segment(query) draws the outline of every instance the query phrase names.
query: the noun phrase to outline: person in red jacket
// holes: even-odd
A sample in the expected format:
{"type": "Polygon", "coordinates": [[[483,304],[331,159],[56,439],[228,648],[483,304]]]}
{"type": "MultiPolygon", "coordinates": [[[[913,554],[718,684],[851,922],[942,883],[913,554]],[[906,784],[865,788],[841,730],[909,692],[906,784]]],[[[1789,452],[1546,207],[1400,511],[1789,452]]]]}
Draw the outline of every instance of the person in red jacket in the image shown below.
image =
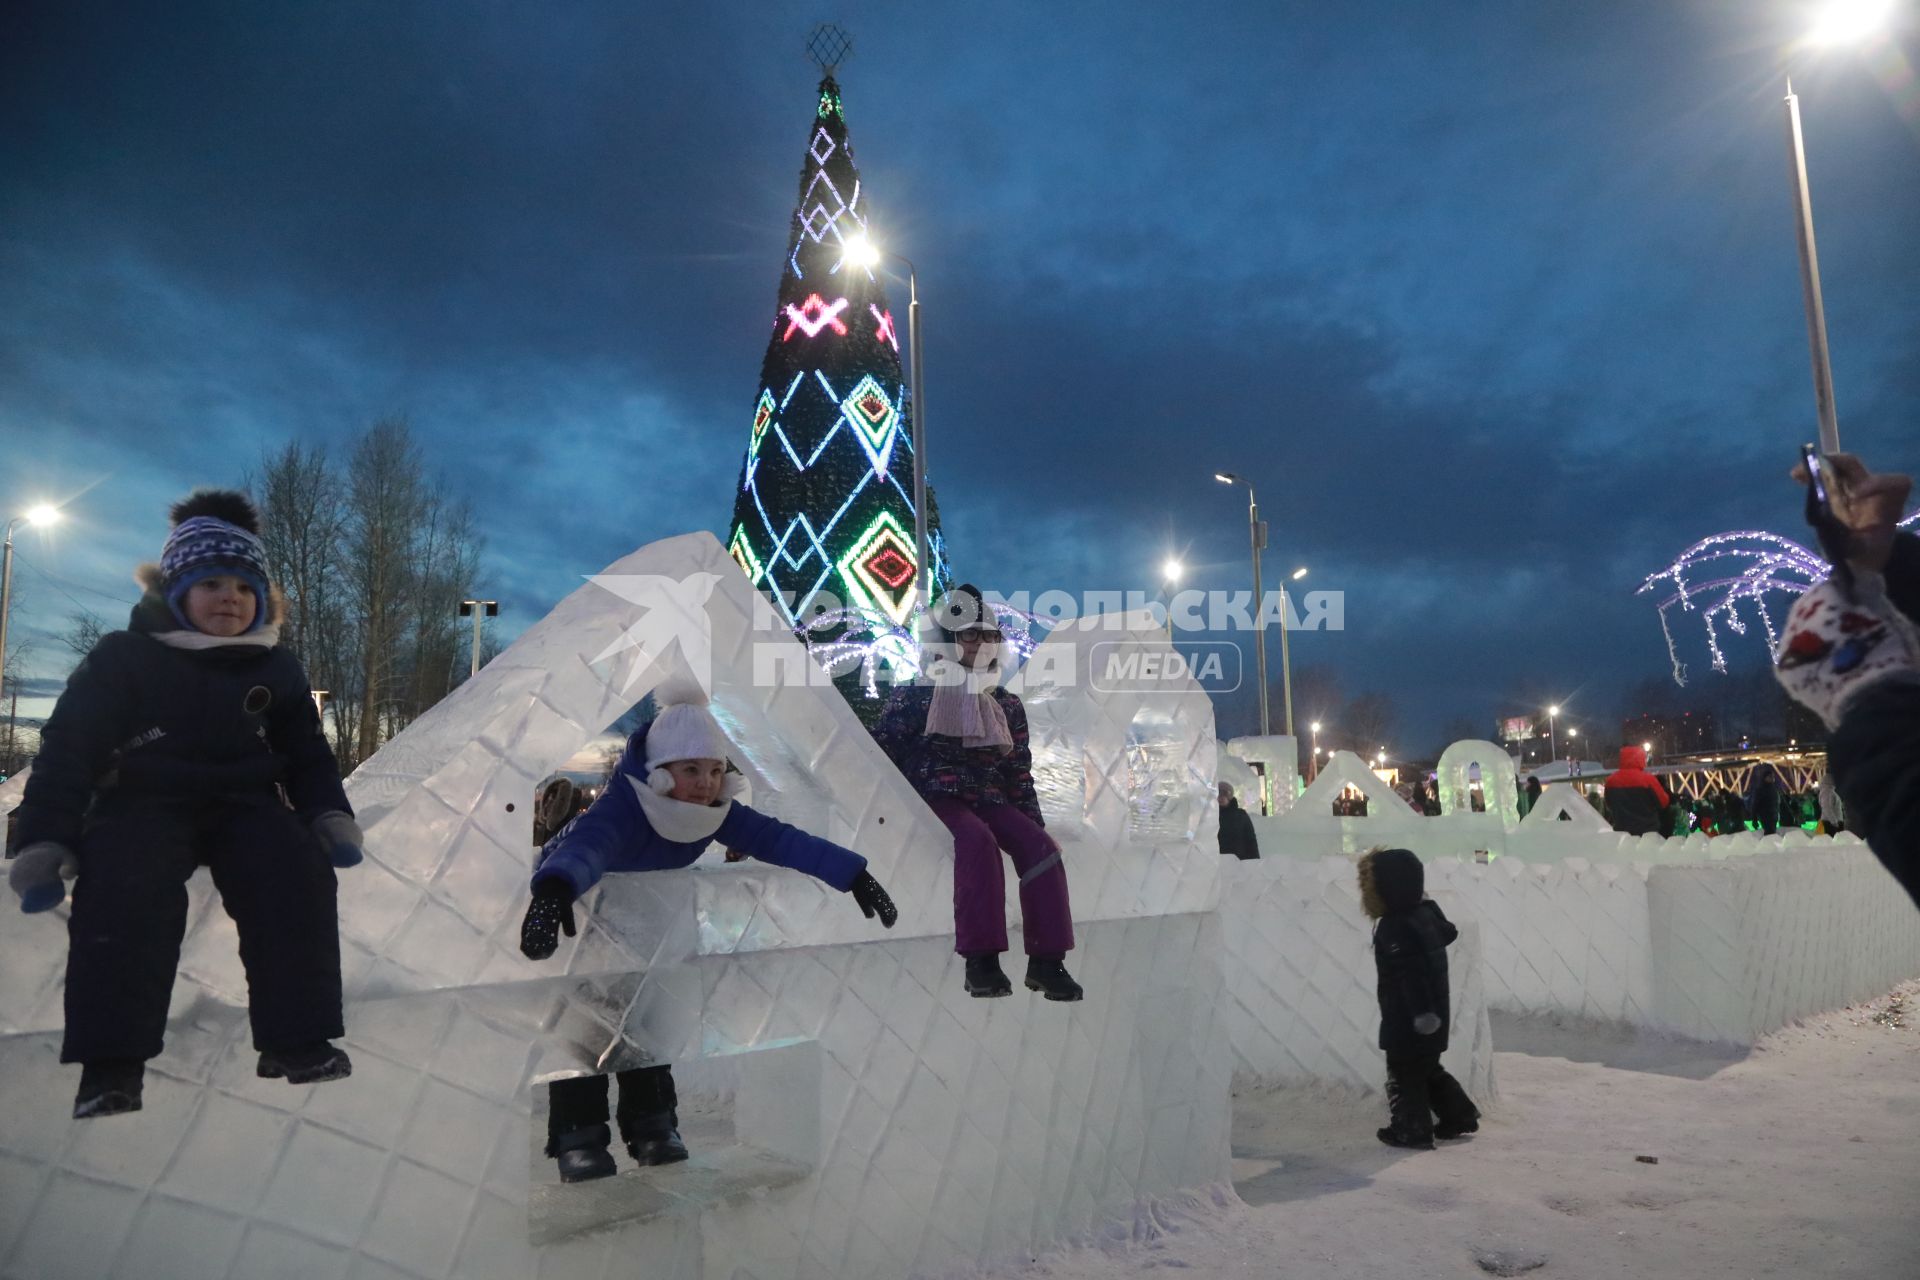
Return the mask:
{"type": "Polygon", "coordinates": [[[1666,830],[1663,814],[1671,803],[1669,795],[1657,778],[1645,770],[1646,756],[1642,748],[1628,744],[1620,749],[1620,768],[1608,777],[1605,784],[1604,811],[1613,829],[1629,834],[1639,835],[1666,830]]]}

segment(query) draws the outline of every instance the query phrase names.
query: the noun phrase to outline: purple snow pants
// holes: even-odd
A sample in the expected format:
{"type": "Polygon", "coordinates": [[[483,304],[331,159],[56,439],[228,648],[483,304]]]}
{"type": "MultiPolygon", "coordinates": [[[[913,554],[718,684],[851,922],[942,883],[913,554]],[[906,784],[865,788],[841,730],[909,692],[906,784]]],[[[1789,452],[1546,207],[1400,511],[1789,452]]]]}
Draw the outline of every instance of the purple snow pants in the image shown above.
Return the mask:
{"type": "Polygon", "coordinates": [[[1057,845],[1044,829],[1010,804],[987,805],[977,809],[952,796],[927,797],[928,805],[953,833],[955,846],[954,878],[956,951],[963,955],[1006,952],[1007,948],[1004,866],[999,852],[1004,849],[1018,871],[1026,953],[1030,956],[1062,956],[1074,946],[1067,880],[1057,845]]]}

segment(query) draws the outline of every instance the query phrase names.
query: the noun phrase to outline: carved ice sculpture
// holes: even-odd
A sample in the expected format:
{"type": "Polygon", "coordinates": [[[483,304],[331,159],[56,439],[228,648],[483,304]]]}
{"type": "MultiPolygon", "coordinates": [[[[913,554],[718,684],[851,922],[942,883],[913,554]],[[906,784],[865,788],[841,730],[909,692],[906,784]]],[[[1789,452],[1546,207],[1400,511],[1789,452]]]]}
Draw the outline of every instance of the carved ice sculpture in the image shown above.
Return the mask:
{"type": "Polygon", "coordinates": [[[1293,806],[1298,790],[1298,775],[1297,738],[1288,735],[1241,736],[1228,742],[1227,750],[1233,757],[1264,768],[1264,801],[1249,807],[1269,815],[1286,813],[1293,806]]]}
{"type": "Polygon", "coordinates": [[[1490,741],[1467,740],[1453,743],[1440,756],[1435,773],[1442,815],[1472,812],[1470,766],[1479,768],[1485,812],[1498,818],[1509,830],[1519,822],[1517,773],[1512,759],[1507,752],[1490,741]]]}
{"type": "Polygon", "coordinates": [[[255,1078],[232,926],[197,876],[163,1057],[149,1065],[144,1112],[109,1122],[66,1120],[73,1073],[57,1065],[65,914],[0,913],[0,1106],[0,1204],[0,1256],[8,1273],[50,1277],[330,1275],[352,1265],[416,1277],[603,1276],[642,1257],[650,1277],[894,1276],[1017,1259],[1131,1213],[1137,1201],[1228,1177],[1229,1055],[1217,1016],[1221,968],[1212,708],[1192,680],[1116,692],[1084,684],[1102,643],[1126,657],[1165,643],[1127,617],[1056,631],[1024,678],[1050,823],[1064,836],[1086,1003],[968,999],[951,948],[951,840],[713,538],[702,533],[651,544],[609,567],[358,770],[347,788],[368,832],[368,860],[339,878],[351,1080],[297,1088],[255,1078]],[[609,878],[583,905],[580,936],[540,965],[516,949],[531,860],[534,786],[666,675],[698,675],[701,627],[709,634],[714,709],[743,753],[758,807],[862,851],[902,908],[890,934],[818,881],[754,863],[609,878]],[[714,1081],[739,1163],[703,1148],[676,1181],[623,1174],[624,1217],[567,1239],[529,1221],[529,1205],[560,1193],[529,1129],[539,1079],[648,1061],[674,1061],[689,1082],[714,1081]],[[741,1188],[737,1169],[779,1166],[783,1183],[741,1188]]]}
{"type": "Polygon", "coordinates": [[[1546,785],[1521,824],[1522,829],[1530,832],[1536,828],[1562,829],[1570,833],[1611,833],[1611,826],[1578,789],[1568,783],[1556,782],[1546,785]],[[1568,821],[1564,828],[1560,826],[1563,813],[1568,821]]]}

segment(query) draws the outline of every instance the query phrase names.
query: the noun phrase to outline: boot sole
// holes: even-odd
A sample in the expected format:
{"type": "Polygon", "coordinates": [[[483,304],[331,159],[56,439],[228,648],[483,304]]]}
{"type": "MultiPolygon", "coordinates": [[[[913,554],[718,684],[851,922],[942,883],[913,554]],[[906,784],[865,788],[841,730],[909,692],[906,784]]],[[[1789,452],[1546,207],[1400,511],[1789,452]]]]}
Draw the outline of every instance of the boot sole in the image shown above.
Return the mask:
{"type": "Polygon", "coordinates": [[[257,1066],[257,1077],[265,1079],[283,1079],[294,1085],[334,1081],[350,1077],[352,1073],[351,1061],[328,1064],[314,1069],[291,1069],[280,1063],[262,1060],[257,1066]]]}
{"type": "Polygon", "coordinates": [[[1060,994],[1048,989],[1042,984],[1032,979],[1027,979],[1025,985],[1028,990],[1043,993],[1045,999],[1057,1002],[1078,1002],[1084,999],[1084,993],[1060,994]]]}
{"type": "Polygon", "coordinates": [[[969,985],[965,989],[967,994],[976,998],[990,998],[1011,997],[1012,989],[1010,985],[1005,987],[987,988],[977,988],[969,985]]]}
{"type": "Polygon", "coordinates": [[[560,1176],[562,1184],[574,1184],[612,1177],[617,1174],[617,1168],[610,1164],[607,1168],[587,1171],[579,1174],[570,1175],[563,1171],[560,1176]]]}
{"type": "Polygon", "coordinates": [[[142,1098],[115,1091],[111,1091],[93,1099],[76,1103],[71,1114],[74,1119],[97,1118],[140,1111],[143,1107],[142,1098]]]}

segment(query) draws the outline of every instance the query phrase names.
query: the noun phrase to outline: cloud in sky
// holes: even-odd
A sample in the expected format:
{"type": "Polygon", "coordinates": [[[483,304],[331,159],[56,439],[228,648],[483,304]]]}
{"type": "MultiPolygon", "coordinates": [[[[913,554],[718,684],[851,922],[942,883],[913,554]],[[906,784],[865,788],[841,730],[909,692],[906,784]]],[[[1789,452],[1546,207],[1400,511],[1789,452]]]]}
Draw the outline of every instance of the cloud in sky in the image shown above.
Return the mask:
{"type": "MultiPolygon", "coordinates": [[[[1657,621],[1632,587],[1695,536],[1738,524],[1796,533],[1795,496],[1778,478],[1813,423],[1779,126],[1779,41],[1789,10],[1714,2],[1538,5],[1502,0],[1467,8],[1221,4],[1189,16],[1144,3],[850,9],[858,53],[841,73],[856,154],[886,236],[917,259],[927,303],[929,450],[951,544],[965,574],[1001,590],[1152,587],[1160,554],[1175,545],[1223,587],[1244,578],[1244,497],[1209,480],[1219,466],[1255,477],[1280,560],[1313,564],[1315,585],[1348,590],[1350,632],[1301,642],[1354,688],[1392,691],[1417,727],[1488,708],[1513,687],[1619,684],[1666,669],[1657,621]]],[[[304,9],[28,3],[0,17],[0,214],[0,431],[11,460],[4,499],[88,490],[58,541],[21,550],[47,581],[18,621],[28,634],[60,631],[73,598],[115,615],[131,565],[158,549],[167,502],[196,483],[230,482],[288,437],[344,444],[379,415],[406,413],[449,489],[474,500],[488,541],[485,588],[520,626],[635,544],[727,520],[812,103],[812,74],[796,51],[815,15],[796,4],[666,9],[608,2],[544,12],[516,6],[346,3],[304,9]]],[[[1919,244],[1908,230],[1920,188],[1919,144],[1877,78],[1845,59],[1794,68],[1806,108],[1844,438],[1884,466],[1920,467],[1919,244]]]]}

